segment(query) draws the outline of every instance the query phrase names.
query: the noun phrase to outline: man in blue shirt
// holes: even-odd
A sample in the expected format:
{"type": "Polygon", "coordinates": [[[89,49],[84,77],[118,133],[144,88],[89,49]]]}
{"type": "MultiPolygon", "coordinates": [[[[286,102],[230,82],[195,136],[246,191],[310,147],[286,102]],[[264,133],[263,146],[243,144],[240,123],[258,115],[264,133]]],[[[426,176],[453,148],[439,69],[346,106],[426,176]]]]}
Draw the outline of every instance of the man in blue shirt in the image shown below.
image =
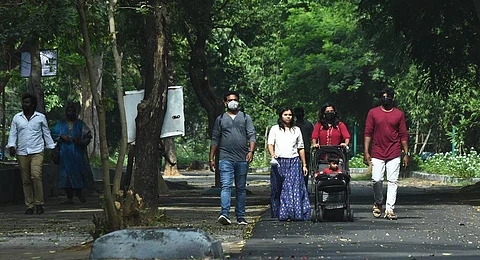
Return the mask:
{"type": "Polygon", "coordinates": [[[51,149],[55,148],[55,144],[50,134],[47,121],[45,115],[35,111],[37,104],[37,100],[35,96],[30,94],[25,94],[22,98],[22,112],[16,114],[12,121],[8,143],[9,152],[11,156],[17,156],[18,163],[22,179],[25,202],[27,209],[25,214],[32,215],[34,207],[36,208],[36,214],[44,214],[43,203],[44,205],[42,178],[42,169],[44,154],[44,147],[51,149]]]}
{"type": "Polygon", "coordinates": [[[218,147],[219,151],[219,166],[221,186],[221,210],[218,222],[224,225],[231,225],[230,216],[230,209],[231,191],[234,180],[236,189],[236,200],[235,211],[238,225],[247,225],[248,223],[245,218],[246,190],[246,182],[249,164],[253,159],[254,150],[256,145],[255,131],[251,117],[243,112],[239,111],[239,93],[232,91],[224,94],[224,103],[227,108],[227,112],[217,117],[214,125],[210,149],[209,160],[210,169],[214,172],[215,164],[214,158],[218,147]]]}

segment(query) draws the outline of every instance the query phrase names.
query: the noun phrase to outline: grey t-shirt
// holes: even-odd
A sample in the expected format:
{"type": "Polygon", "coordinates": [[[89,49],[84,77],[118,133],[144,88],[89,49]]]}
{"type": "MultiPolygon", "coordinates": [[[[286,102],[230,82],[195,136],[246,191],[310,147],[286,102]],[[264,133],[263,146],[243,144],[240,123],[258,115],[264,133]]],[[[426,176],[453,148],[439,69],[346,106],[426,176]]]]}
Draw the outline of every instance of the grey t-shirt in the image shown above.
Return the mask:
{"type": "Polygon", "coordinates": [[[255,131],[251,117],[243,112],[240,111],[234,118],[225,113],[217,117],[213,128],[211,144],[212,146],[216,146],[219,151],[219,160],[241,161],[245,161],[248,151],[250,142],[256,142],[255,131]]]}

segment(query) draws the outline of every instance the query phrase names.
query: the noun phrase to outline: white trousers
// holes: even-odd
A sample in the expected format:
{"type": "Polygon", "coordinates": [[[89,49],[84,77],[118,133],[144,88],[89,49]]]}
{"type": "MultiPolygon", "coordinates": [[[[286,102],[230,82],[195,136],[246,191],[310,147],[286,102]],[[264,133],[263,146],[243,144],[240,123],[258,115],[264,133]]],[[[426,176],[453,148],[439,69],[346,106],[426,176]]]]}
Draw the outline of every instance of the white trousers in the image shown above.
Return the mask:
{"type": "Polygon", "coordinates": [[[381,160],[372,158],[372,177],[374,193],[374,200],[376,204],[381,205],[383,200],[383,184],[384,174],[386,170],[387,176],[387,183],[388,181],[387,192],[386,204],[385,213],[389,210],[394,210],[395,206],[396,198],[397,194],[398,180],[400,169],[400,157],[399,157],[388,160],[381,160]]]}

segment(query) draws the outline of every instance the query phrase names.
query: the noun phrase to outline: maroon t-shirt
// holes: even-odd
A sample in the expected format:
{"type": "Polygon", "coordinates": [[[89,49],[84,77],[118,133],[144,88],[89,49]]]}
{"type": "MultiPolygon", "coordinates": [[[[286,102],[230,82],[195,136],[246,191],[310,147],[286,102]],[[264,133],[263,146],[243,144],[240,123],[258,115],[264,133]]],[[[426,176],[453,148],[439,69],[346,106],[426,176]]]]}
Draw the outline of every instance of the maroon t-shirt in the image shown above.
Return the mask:
{"type": "Polygon", "coordinates": [[[389,160],[401,156],[401,141],[408,141],[408,133],[406,127],[405,118],[403,112],[396,108],[394,108],[388,112],[382,110],[380,105],[370,110],[367,116],[364,135],[366,137],[371,137],[372,148],[370,157],[382,160],[389,160]]]}
{"type": "Polygon", "coordinates": [[[316,139],[320,145],[340,145],[346,139],[350,139],[350,135],[345,124],[343,122],[339,122],[337,126],[338,127],[332,128],[334,127],[329,127],[329,129],[323,129],[322,125],[321,124],[317,122],[314,127],[314,129],[312,133],[311,140],[316,139]]]}

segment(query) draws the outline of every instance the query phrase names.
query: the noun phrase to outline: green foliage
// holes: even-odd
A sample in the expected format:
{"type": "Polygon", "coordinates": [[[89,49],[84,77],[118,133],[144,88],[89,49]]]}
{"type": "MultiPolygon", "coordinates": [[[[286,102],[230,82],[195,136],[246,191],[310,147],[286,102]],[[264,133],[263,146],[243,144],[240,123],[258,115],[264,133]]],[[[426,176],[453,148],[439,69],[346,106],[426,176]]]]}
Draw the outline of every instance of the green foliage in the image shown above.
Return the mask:
{"type": "MultiPolygon", "coordinates": [[[[93,158],[88,158],[90,159],[90,163],[92,166],[93,167],[101,168],[102,166],[101,156],[96,156],[93,158]]],[[[116,166],[118,156],[118,152],[113,155],[114,156],[109,156],[108,160],[109,164],[109,168],[114,169],[116,166]]],[[[126,164],[126,160],[124,164],[125,166],[126,164]]]]}
{"type": "Polygon", "coordinates": [[[189,138],[177,138],[175,142],[176,151],[177,155],[177,164],[179,168],[186,168],[194,161],[204,162],[208,162],[209,157],[209,153],[210,141],[206,139],[201,140],[197,139],[189,138]]]}
{"type": "Polygon", "coordinates": [[[377,67],[378,55],[370,49],[370,44],[357,24],[359,18],[356,12],[356,3],[351,1],[324,1],[320,4],[313,2],[291,6],[288,10],[288,17],[284,24],[284,36],[279,45],[282,63],[282,76],[286,83],[281,86],[281,94],[288,97],[287,102],[302,105],[306,108],[308,116],[317,118],[317,110],[326,102],[333,102],[341,114],[344,121],[355,122],[363,122],[366,115],[372,104],[373,95],[377,90],[378,81],[383,82],[382,69],[377,67]]]}
{"type": "Polygon", "coordinates": [[[457,78],[469,79],[472,67],[478,69],[478,47],[479,35],[474,31],[480,26],[475,1],[454,1],[446,0],[430,1],[426,0],[416,1],[380,0],[365,0],[360,2],[360,10],[363,15],[361,23],[372,39],[376,42],[376,46],[384,53],[388,53],[398,66],[404,56],[412,60],[427,73],[429,79],[425,86],[433,92],[440,92],[446,96],[452,92],[457,92],[453,82],[457,78]]]}
{"type": "Polygon", "coordinates": [[[480,157],[476,150],[472,148],[466,154],[462,155],[453,155],[450,153],[438,153],[431,157],[427,158],[425,162],[419,165],[421,170],[431,174],[438,174],[458,177],[463,178],[480,178],[480,157]]]}
{"type": "Polygon", "coordinates": [[[363,154],[359,153],[355,156],[350,158],[349,163],[349,167],[352,168],[365,168],[369,167],[363,162],[363,154]]]}

